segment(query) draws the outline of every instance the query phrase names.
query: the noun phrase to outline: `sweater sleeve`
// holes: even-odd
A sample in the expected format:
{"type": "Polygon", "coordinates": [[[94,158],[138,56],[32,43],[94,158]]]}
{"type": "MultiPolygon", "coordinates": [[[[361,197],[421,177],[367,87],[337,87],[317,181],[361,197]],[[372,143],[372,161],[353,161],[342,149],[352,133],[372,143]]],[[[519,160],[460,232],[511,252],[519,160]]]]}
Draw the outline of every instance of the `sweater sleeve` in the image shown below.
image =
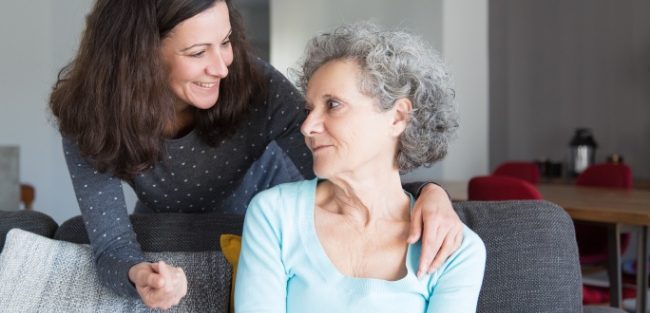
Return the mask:
{"type": "Polygon", "coordinates": [[[286,313],[286,301],[287,275],[282,261],[280,219],[272,213],[274,205],[280,205],[274,190],[266,190],[253,198],[246,213],[243,231],[242,246],[237,271],[237,276],[235,286],[235,313],[249,313],[253,312],[260,313],[286,313]]]}
{"type": "Polygon", "coordinates": [[[437,281],[429,286],[431,293],[426,313],[475,313],[479,295],[483,279],[486,256],[485,246],[479,236],[466,226],[464,228],[463,241],[460,248],[448,259],[434,275],[438,275],[437,281]]]}
{"type": "Polygon", "coordinates": [[[264,70],[268,85],[268,93],[265,105],[268,111],[268,117],[267,124],[269,142],[275,140],[286,153],[296,166],[306,180],[314,177],[311,153],[305,144],[304,138],[300,131],[301,124],[306,119],[306,113],[304,109],[304,100],[302,95],[294,86],[291,82],[270,65],[264,64],[264,70]]]}
{"type": "Polygon", "coordinates": [[[430,183],[438,186],[442,188],[445,192],[450,201],[452,201],[451,197],[447,191],[439,184],[433,181],[425,181],[423,182],[416,182],[404,183],[402,184],[402,188],[407,191],[413,195],[417,198],[419,198],[421,192],[424,187],[430,183]]]}
{"type": "Polygon", "coordinates": [[[139,297],[135,288],[128,278],[128,270],[135,264],[146,261],[131,225],[122,188],[121,180],[106,173],[99,173],[92,164],[81,155],[77,144],[64,137],[63,142],[63,150],[77,199],[93,252],[99,277],[103,284],[122,296],[139,297]]]}

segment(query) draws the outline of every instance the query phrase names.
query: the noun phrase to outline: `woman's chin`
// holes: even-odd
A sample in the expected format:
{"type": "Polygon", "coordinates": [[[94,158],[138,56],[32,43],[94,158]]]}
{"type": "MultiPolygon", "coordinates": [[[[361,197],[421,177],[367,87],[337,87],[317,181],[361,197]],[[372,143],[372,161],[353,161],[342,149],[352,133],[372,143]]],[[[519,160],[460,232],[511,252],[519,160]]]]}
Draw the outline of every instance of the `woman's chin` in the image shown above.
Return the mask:
{"type": "Polygon", "coordinates": [[[210,99],[203,99],[199,101],[194,101],[192,102],[192,106],[198,109],[205,110],[209,109],[216,105],[217,97],[210,99]]]}
{"type": "Polygon", "coordinates": [[[324,167],[314,166],[313,171],[314,169],[314,173],[318,178],[325,179],[329,180],[337,176],[337,171],[330,166],[328,167],[324,167]]]}
{"type": "Polygon", "coordinates": [[[330,177],[329,173],[326,171],[321,170],[323,169],[317,169],[315,166],[313,170],[316,176],[321,179],[329,179],[330,177]]]}
{"type": "Polygon", "coordinates": [[[192,106],[198,109],[209,109],[213,107],[217,102],[219,96],[218,89],[208,92],[204,91],[206,90],[201,90],[187,95],[189,99],[188,99],[192,106]]]}

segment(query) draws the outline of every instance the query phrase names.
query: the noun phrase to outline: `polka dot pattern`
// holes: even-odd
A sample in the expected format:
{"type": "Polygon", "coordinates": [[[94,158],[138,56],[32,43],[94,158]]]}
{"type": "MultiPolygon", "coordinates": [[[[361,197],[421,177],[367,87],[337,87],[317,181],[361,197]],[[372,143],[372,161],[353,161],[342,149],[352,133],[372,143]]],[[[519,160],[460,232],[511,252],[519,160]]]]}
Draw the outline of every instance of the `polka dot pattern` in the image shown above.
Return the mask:
{"type": "MultiPolygon", "coordinates": [[[[213,147],[206,144],[193,132],[181,138],[166,141],[165,154],[160,163],[136,176],[128,182],[138,197],[135,212],[157,213],[162,212],[195,213],[226,211],[244,213],[249,200],[259,191],[282,182],[313,177],[310,154],[304,144],[304,140],[299,130],[304,117],[303,100],[290,82],[270,66],[259,61],[264,70],[268,83],[267,98],[252,104],[252,109],[233,135],[213,147]]],[[[75,190],[94,253],[97,259],[98,273],[106,284],[118,293],[137,297],[137,293],[129,281],[127,273],[131,266],[145,260],[129,221],[121,181],[108,174],[99,172],[86,160],[82,158],[75,143],[64,138],[64,152],[75,190]]]]}

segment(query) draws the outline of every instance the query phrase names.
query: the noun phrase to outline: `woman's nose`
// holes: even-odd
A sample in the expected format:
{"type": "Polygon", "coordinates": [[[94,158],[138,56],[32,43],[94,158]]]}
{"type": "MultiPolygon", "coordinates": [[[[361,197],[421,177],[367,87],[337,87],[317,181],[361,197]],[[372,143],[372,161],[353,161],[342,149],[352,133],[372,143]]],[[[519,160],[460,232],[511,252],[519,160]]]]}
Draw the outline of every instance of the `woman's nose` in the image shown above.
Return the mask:
{"type": "Polygon", "coordinates": [[[222,55],[218,52],[211,58],[210,62],[206,68],[206,72],[208,75],[215,76],[222,78],[226,77],[228,74],[228,68],[222,55]]]}
{"type": "Polygon", "coordinates": [[[322,119],[321,114],[315,110],[311,110],[304,121],[301,126],[301,132],[304,137],[309,137],[322,132],[323,130],[323,123],[322,119]]]}

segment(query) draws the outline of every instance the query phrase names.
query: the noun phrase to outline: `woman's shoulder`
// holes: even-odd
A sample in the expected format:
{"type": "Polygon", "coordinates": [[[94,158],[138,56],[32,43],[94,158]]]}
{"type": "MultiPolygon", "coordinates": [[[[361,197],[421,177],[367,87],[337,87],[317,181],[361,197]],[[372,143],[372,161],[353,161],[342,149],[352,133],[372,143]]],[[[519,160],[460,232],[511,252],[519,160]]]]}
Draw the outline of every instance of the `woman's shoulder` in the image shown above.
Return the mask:
{"type": "Polygon", "coordinates": [[[263,77],[270,80],[276,78],[284,78],[286,81],[286,77],[279,72],[274,66],[259,57],[255,56],[251,56],[252,61],[251,62],[254,66],[258,68],[263,77]]]}
{"type": "Polygon", "coordinates": [[[292,202],[298,199],[300,199],[313,193],[315,189],[316,179],[304,180],[293,182],[283,183],[260,192],[252,199],[251,204],[274,203],[292,202]]]}
{"type": "MultiPolygon", "coordinates": [[[[459,256],[461,255],[470,256],[476,260],[480,262],[484,262],[486,255],[486,250],[485,245],[483,241],[480,236],[467,226],[463,225],[464,228],[463,233],[463,238],[460,246],[455,254],[459,256]]],[[[453,254],[450,258],[454,258],[453,254]]]]}
{"type": "Polygon", "coordinates": [[[295,224],[296,219],[300,219],[305,210],[305,205],[309,205],[310,200],[313,206],[313,190],[315,187],[315,181],[311,180],[301,181],[281,184],[260,192],[254,196],[250,203],[246,212],[246,224],[252,224],[267,223],[273,225],[278,228],[282,228],[282,225],[295,224]]]}

